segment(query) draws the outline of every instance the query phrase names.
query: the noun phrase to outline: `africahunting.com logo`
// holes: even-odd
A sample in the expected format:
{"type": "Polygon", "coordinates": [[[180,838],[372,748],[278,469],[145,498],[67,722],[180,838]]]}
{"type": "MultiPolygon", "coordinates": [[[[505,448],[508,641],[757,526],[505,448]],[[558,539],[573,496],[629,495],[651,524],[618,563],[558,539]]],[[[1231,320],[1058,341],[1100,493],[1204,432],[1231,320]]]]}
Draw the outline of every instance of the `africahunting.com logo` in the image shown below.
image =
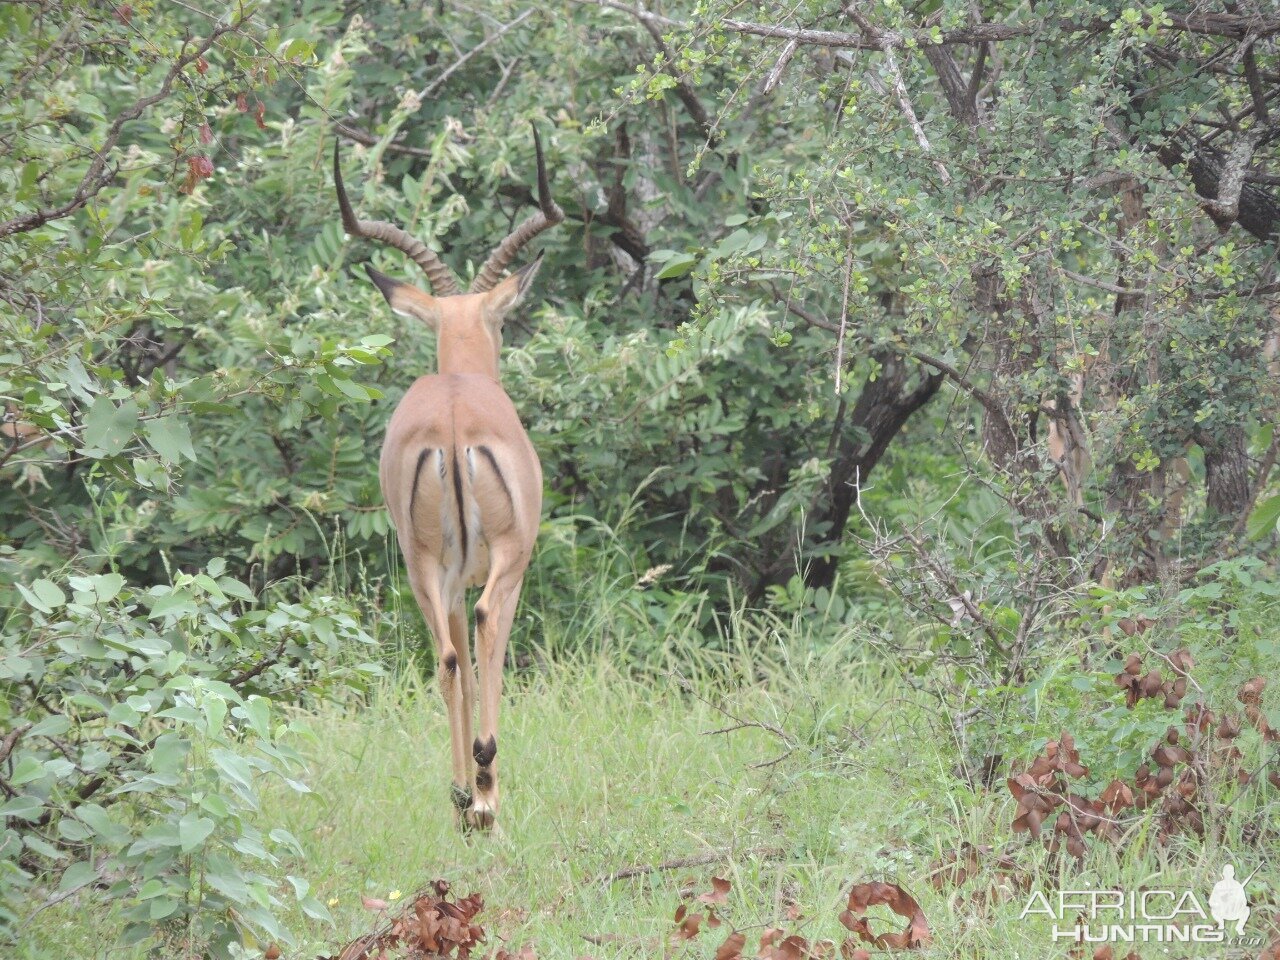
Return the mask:
{"type": "Polygon", "coordinates": [[[1221,878],[1210,891],[1206,905],[1193,890],[1142,889],[1129,891],[1116,889],[1063,890],[1049,896],[1038,890],[1031,894],[1020,915],[1020,920],[1039,916],[1052,920],[1052,936],[1054,940],[1101,944],[1146,943],[1207,943],[1246,947],[1262,945],[1263,937],[1245,932],[1250,910],[1244,884],[1236,879],[1234,865],[1223,866],[1221,878]]]}

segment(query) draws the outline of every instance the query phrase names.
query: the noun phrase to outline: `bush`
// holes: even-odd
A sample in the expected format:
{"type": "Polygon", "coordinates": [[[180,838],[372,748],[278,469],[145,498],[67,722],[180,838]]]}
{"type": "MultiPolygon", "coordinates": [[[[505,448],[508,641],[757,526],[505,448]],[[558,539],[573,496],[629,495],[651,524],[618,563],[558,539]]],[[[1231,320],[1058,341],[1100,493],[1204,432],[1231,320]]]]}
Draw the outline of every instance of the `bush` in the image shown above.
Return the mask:
{"type": "MultiPolygon", "coordinates": [[[[8,616],[0,633],[0,718],[4,831],[0,840],[0,932],[9,933],[45,905],[90,886],[123,909],[129,942],[159,935],[201,945],[248,939],[252,932],[288,943],[289,935],[275,920],[284,865],[301,851],[293,835],[260,819],[258,796],[264,781],[275,780],[305,793],[300,758],[288,744],[301,732],[271,701],[307,696],[338,696],[362,687],[377,666],[341,666],[350,649],[375,642],[360,626],[362,612],[327,596],[308,596],[294,603],[260,603],[245,584],[226,575],[224,562],[214,559],[198,574],[176,573],[171,584],[134,589],[117,573],[68,576],[17,587],[25,602],[8,616]]],[[[287,892],[313,918],[327,916],[303,877],[289,875],[287,892]]]]}

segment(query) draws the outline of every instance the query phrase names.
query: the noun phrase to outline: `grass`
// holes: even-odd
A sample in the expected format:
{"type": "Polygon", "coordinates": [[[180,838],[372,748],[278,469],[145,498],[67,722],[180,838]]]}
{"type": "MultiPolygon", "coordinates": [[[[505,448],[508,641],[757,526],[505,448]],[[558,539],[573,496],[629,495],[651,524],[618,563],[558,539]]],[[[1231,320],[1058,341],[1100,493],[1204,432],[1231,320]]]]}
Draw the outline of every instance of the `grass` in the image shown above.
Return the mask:
{"type": "MultiPolygon", "coordinates": [[[[447,721],[433,683],[409,673],[390,683],[366,706],[308,714],[311,795],[272,793],[263,822],[287,825],[306,846],[306,858],[283,871],[305,875],[336,917],[333,929],[295,913],[286,918],[302,945],[287,956],[312,957],[369,930],[375,918],[361,905],[361,897],[407,896],[433,878],[447,878],[456,894],[482,893],[490,945],[533,945],[539,957],[659,955],[683,887],[706,889],[713,873],[734,882],[722,928],[704,931],[687,955],[707,958],[732,927],[746,929],[752,949],[763,926],[782,925],[811,939],[846,937],[837,919],[850,883],[874,878],[897,882],[917,897],[935,933],[934,957],[1061,958],[1068,954],[1042,921],[1018,919],[1026,898],[974,900],[1000,878],[987,870],[960,889],[933,890],[926,880],[935,857],[965,841],[1015,849],[1035,889],[1156,886],[1195,890],[1204,902],[1225,861],[1236,863],[1242,878],[1257,870],[1250,895],[1277,890],[1277,852],[1240,838],[1257,811],[1224,809],[1220,826],[1226,849],[1206,841],[1163,849],[1134,840],[1116,850],[1095,845],[1077,874],[1061,877],[1043,850],[1011,832],[1014,805],[1004,787],[974,790],[953,774],[957,755],[935,701],[919,696],[891,667],[861,653],[855,640],[797,659],[776,638],[772,649],[682,659],[686,680],[660,669],[639,680],[605,657],[510,675],[500,727],[501,835],[464,838],[450,824],[447,721]],[[617,871],[703,855],[716,863],[607,881],[617,871]],[[802,916],[785,920],[792,903],[802,916]]],[[[111,946],[110,917],[94,918],[89,930],[73,903],[49,910],[25,956],[126,957],[111,946]]],[[[876,930],[901,929],[904,923],[880,907],[876,930]]],[[[1229,956],[1218,947],[1174,956],[1229,956]]]]}

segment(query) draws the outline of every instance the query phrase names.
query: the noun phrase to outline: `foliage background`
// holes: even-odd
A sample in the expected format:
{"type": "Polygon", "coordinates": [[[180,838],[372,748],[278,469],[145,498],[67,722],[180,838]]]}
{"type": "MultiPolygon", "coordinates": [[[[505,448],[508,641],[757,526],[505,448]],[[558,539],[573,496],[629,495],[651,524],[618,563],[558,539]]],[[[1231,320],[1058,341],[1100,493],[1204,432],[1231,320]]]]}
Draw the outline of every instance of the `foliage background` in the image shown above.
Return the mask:
{"type": "MultiPolygon", "coordinates": [[[[426,237],[465,278],[530,204],[533,121],[542,132],[565,225],[545,236],[539,295],[509,327],[503,377],[544,461],[548,511],[512,647],[516,663],[600,651],[641,672],[659,669],[676,639],[714,650],[741,643],[745,615],[763,636],[787,623],[815,650],[854,638],[960,709],[954,735],[961,765],[1036,745],[1110,696],[1096,684],[1124,643],[1117,621],[1149,616],[1152,651],[1187,645],[1212,669],[1205,687],[1228,692],[1275,657],[1275,197],[1276,8],[1264,2],[1221,13],[1186,4],[797,4],[670,3],[648,11],[618,3],[344,4],[326,0],[239,6],[44,1],[0,6],[0,393],[6,414],[0,462],[4,837],[0,852],[1,920],[20,923],[22,896],[55,897],[90,886],[128,903],[131,937],[183,927],[198,941],[228,944],[252,929],[283,937],[274,915],[282,895],[324,916],[304,877],[285,887],[273,866],[292,842],[257,817],[259,780],[293,776],[289,703],[365,696],[381,671],[417,668],[421,631],[380,502],[375,467],[382,426],[403,389],[435,363],[427,331],[389,313],[356,262],[417,281],[398,257],[345,240],[337,220],[327,159],[336,136],[360,206],[426,237]],[[1023,704],[1059,703],[1024,729],[1023,704]]],[[[1119,716],[1104,733],[1139,749],[1145,732],[1119,716]]]]}

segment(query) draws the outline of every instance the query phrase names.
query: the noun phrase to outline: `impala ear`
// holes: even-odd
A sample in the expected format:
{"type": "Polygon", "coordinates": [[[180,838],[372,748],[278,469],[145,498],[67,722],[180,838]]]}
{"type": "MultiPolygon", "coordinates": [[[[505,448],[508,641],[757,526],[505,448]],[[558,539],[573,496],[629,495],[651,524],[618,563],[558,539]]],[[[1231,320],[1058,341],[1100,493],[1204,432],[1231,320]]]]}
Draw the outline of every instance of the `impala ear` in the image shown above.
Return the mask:
{"type": "Polygon", "coordinates": [[[487,293],[484,307],[487,316],[493,320],[499,320],[523,300],[539,270],[543,259],[544,254],[540,253],[534,260],[497,284],[492,290],[487,293]]]}
{"type": "Polygon", "coordinates": [[[395,280],[366,264],[365,269],[370,279],[382,294],[393,311],[399,315],[417,319],[429,325],[433,330],[437,330],[439,325],[440,311],[437,299],[409,284],[395,280]]]}

